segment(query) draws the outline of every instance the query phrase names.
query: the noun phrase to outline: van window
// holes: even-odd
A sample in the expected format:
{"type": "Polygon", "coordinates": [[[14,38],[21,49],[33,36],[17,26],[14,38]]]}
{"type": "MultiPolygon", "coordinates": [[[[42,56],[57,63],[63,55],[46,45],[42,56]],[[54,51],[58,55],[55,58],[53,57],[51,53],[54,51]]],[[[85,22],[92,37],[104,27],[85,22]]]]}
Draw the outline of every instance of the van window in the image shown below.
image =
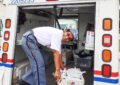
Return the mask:
{"type": "Polygon", "coordinates": [[[3,27],[2,20],[0,18],[0,37],[2,37],[2,31],[3,27]]]}
{"type": "MultiPolygon", "coordinates": [[[[73,29],[77,31],[79,30],[77,30],[78,26],[78,19],[58,19],[59,22],[62,29],[73,29]]],[[[55,28],[59,28],[57,24],[56,22],[56,26],[58,27],[55,28]]]]}

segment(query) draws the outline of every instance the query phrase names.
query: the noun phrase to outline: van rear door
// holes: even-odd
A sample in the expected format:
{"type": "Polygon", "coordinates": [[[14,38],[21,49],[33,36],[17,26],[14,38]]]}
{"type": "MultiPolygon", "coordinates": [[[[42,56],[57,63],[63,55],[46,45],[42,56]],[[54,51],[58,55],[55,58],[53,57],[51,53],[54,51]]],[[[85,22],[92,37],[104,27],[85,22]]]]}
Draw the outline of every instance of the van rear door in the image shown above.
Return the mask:
{"type": "Polygon", "coordinates": [[[0,58],[0,85],[11,85],[12,73],[13,68],[14,56],[15,40],[16,35],[17,19],[18,11],[18,7],[13,5],[9,5],[11,6],[6,6],[5,9],[5,17],[4,19],[5,23],[3,29],[3,35],[1,45],[2,49],[1,47],[0,58]],[[7,83],[6,81],[7,79],[7,83]]]}

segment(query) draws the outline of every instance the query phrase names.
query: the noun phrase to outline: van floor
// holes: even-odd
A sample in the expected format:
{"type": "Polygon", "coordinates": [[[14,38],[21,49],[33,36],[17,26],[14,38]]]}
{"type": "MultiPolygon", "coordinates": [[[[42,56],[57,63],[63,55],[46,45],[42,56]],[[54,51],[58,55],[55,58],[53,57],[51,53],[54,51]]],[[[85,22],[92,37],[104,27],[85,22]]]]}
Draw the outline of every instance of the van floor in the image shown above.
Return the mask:
{"type": "MultiPolygon", "coordinates": [[[[56,81],[53,76],[54,70],[55,72],[54,64],[52,63],[47,66],[46,67],[46,77],[47,85],[57,85],[56,81]]],[[[87,72],[83,74],[84,80],[85,80],[85,84],[83,85],[93,85],[93,72],[92,68],[87,69],[83,68],[79,68],[83,71],[85,71],[87,72]]],[[[14,80],[13,78],[13,84],[11,85],[19,85],[18,80],[16,77],[14,80]]],[[[73,64],[69,64],[68,66],[73,68],[75,66],[73,64]]]]}
{"type": "MultiPolygon", "coordinates": [[[[90,69],[86,68],[88,69],[84,68],[80,68],[82,72],[83,71],[87,72],[83,74],[83,76],[85,80],[85,84],[83,85],[93,85],[93,68],[88,68],[90,69]]],[[[54,64],[50,65],[52,66],[48,66],[50,67],[46,69],[47,85],[57,85],[56,81],[53,76],[54,68],[54,64]]],[[[67,65],[72,68],[75,66],[72,64],[67,65]]]]}

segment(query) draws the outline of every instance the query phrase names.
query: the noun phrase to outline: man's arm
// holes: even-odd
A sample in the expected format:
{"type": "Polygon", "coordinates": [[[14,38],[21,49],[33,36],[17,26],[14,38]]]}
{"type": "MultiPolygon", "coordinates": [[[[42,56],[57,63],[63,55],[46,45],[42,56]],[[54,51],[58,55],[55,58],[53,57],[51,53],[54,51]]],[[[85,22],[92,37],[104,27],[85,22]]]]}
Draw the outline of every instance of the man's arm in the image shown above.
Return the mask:
{"type": "Polygon", "coordinates": [[[58,54],[60,53],[56,50],[53,50],[54,60],[55,67],[56,71],[55,70],[54,78],[56,78],[58,82],[61,81],[61,77],[60,68],[64,69],[64,68],[68,69],[69,67],[64,66],[62,61],[61,54],[58,54]]]}
{"type": "Polygon", "coordinates": [[[54,50],[53,49],[54,60],[55,68],[56,70],[54,76],[56,79],[61,79],[60,66],[60,55],[58,51],[54,50]]]}
{"type": "Polygon", "coordinates": [[[64,68],[64,66],[62,60],[61,54],[59,55],[60,57],[60,66],[63,70],[64,68]]]}

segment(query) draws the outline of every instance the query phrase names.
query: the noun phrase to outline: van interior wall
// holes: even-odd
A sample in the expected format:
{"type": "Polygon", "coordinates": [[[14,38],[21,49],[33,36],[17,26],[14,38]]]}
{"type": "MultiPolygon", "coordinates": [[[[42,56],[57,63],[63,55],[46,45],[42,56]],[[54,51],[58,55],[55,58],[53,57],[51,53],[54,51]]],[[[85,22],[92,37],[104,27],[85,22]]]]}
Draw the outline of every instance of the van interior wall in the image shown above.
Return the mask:
{"type": "MultiPolygon", "coordinates": [[[[50,16],[52,17],[48,18],[36,15],[28,13],[24,13],[26,14],[26,17],[27,21],[22,25],[20,25],[20,30],[17,34],[17,41],[20,42],[23,34],[27,31],[36,27],[45,26],[54,26],[54,17],[50,16]]],[[[21,45],[20,47],[19,45],[17,46],[16,44],[15,57],[15,61],[18,62],[27,58],[26,56],[25,58],[26,54],[25,56],[24,52],[21,45]]]]}
{"type": "Polygon", "coordinates": [[[88,23],[93,24],[94,24],[94,22],[95,18],[94,20],[95,16],[94,13],[80,13],[78,19],[78,26],[79,30],[78,31],[79,35],[78,33],[78,49],[82,50],[83,48],[84,50],[84,46],[82,44],[85,39],[84,35],[85,33],[86,27],[88,23]]]}
{"type": "Polygon", "coordinates": [[[17,33],[17,39],[20,40],[21,40],[22,35],[27,31],[36,27],[45,26],[54,26],[54,17],[53,16],[49,17],[49,18],[36,15],[34,14],[26,13],[25,12],[27,21],[22,25],[20,25],[20,31],[21,32],[17,33]]]}

